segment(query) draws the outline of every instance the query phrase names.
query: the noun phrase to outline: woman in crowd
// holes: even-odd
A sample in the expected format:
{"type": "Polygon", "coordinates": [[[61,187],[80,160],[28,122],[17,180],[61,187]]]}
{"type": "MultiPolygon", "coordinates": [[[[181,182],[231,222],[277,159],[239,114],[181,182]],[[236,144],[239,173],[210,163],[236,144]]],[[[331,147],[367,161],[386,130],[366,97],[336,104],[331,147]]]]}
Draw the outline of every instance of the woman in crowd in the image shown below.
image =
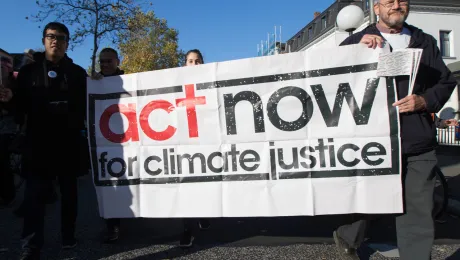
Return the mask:
{"type": "MultiPolygon", "coordinates": [[[[192,226],[198,223],[200,230],[207,230],[210,226],[209,219],[201,219],[189,218],[184,220],[184,230],[180,242],[180,247],[188,247],[192,246],[194,238],[191,231],[192,226]]],[[[185,62],[184,66],[192,66],[204,64],[203,56],[198,49],[194,49],[187,52],[185,56],[185,62]]]]}

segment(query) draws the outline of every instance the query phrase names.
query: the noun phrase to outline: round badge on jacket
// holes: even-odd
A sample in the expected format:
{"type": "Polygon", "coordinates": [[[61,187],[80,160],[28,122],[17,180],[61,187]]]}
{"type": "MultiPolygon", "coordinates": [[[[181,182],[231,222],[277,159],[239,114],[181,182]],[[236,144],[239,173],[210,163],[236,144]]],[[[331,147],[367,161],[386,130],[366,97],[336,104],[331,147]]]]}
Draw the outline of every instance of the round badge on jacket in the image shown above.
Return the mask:
{"type": "Polygon", "coordinates": [[[57,77],[57,73],[54,71],[49,71],[48,74],[49,77],[52,78],[56,78],[57,77]]]}

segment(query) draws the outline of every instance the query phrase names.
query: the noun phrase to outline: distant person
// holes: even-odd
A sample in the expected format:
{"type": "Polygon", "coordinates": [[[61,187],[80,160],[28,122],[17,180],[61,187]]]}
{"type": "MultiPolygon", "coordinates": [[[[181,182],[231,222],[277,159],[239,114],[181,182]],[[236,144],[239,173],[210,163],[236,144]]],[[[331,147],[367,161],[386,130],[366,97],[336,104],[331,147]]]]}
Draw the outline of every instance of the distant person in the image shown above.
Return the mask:
{"type": "MultiPolygon", "coordinates": [[[[194,238],[191,230],[192,226],[198,224],[198,227],[202,230],[206,230],[210,228],[210,224],[209,219],[204,218],[198,219],[192,218],[184,219],[184,228],[182,236],[180,240],[180,247],[191,247],[193,243],[194,238]]],[[[194,49],[187,52],[185,56],[185,62],[184,66],[192,66],[204,64],[203,54],[198,49],[194,49]]]]}
{"type": "MultiPolygon", "coordinates": [[[[92,79],[100,80],[104,77],[123,75],[124,71],[119,68],[120,62],[119,57],[117,51],[111,48],[104,48],[99,55],[99,62],[101,71],[93,76],[92,79]]],[[[113,243],[119,240],[120,227],[120,222],[121,222],[119,218],[110,218],[106,219],[107,233],[104,239],[104,243],[113,243]]]]}
{"type": "Polygon", "coordinates": [[[17,131],[17,124],[15,123],[14,110],[14,105],[12,101],[15,82],[13,74],[13,60],[9,53],[0,48],[0,63],[1,67],[0,92],[0,208],[8,207],[12,204],[15,198],[15,194],[14,175],[11,170],[10,161],[10,154],[9,147],[14,135],[17,131]]]}
{"type": "Polygon", "coordinates": [[[18,75],[18,90],[14,97],[17,103],[18,120],[23,120],[23,133],[25,137],[22,170],[27,173],[25,200],[26,210],[22,238],[24,242],[24,249],[21,259],[25,260],[34,259],[40,259],[41,249],[44,243],[44,226],[45,206],[53,180],[57,179],[59,183],[61,196],[61,227],[62,249],[68,249],[76,246],[75,230],[77,214],[77,177],[88,172],[81,168],[82,162],[88,158],[82,158],[81,145],[82,138],[81,133],[85,126],[86,110],[86,71],[81,67],[75,64],[66,54],[70,37],[69,29],[61,23],[51,22],[44,27],[42,40],[46,52],[34,54],[35,62],[26,65],[21,68],[18,75]]]}
{"type": "Polygon", "coordinates": [[[193,50],[188,51],[185,56],[185,66],[192,66],[204,64],[204,60],[201,52],[197,49],[193,49],[193,50]]]}
{"type": "MultiPolygon", "coordinates": [[[[34,62],[34,54],[40,55],[41,53],[36,52],[31,49],[26,49],[23,56],[21,60],[17,61],[13,61],[14,77],[16,80],[18,72],[22,67],[26,65],[34,62]]],[[[10,145],[10,152],[21,154],[22,145],[24,139],[22,135],[17,135],[13,139],[10,145]]],[[[57,195],[54,186],[50,186],[48,190],[47,204],[52,204],[57,201],[57,195]]],[[[24,200],[17,209],[13,213],[18,217],[24,217],[25,213],[26,206],[24,200]]],[[[24,171],[20,171],[19,174],[22,178],[25,178],[25,185],[27,185],[27,176],[24,171]]]]}
{"type": "Polygon", "coordinates": [[[103,77],[115,76],[124,74],[124,71],[119,68],[120,62],[119,56],[118,53],[115,49],[111,48],[105,48],[103,49],[102,49],[99,55],[100,72],[95,74],[96,75],[91,78],[96,79],[100,79],[103,77]]]}
{"type": "MultiPolygon", "coordinates": [[[[409,76],[399,76],[395,78],[398,100],[392,105],[398,108],[400,119],[401,151],[402,155],[401,161],[404,213],[396,216],[397,242],[401,260],[430,260],[435,234],[435,230],[432,212],[435,177],[433,171],[437,164],[436,150],[436,127],[430,114],[439,112],[448,100],[457,84],[456,80],[445,64],[434,37],[425,33],[420,29],[406,23],[410,8],[410,0],[374,0],[373,8],[379,19],[378,24],[372,24],[347,38],[341,45],[362,44],[372,48],[382,47],[384,43],[389,45],[392,50],[411,48],[418,48],[423,49],[420,66],[412,93],[409,93],[409,76]]],[[[369,222],[373,217],[368,215],[359,217],[354,223],[339,227],[333,234],[334,239],[341,259],[359,259],[356,250],[364,240],[369,222]]]]}

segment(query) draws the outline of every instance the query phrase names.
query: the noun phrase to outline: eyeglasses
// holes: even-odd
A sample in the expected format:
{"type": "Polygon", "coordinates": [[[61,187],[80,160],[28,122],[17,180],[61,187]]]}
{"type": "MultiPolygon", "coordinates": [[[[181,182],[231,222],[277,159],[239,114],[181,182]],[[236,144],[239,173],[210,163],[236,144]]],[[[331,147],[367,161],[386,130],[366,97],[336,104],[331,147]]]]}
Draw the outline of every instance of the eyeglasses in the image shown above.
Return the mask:
{"type": "Polygon", "coordinates": [[[45,38],[51,41],[57,40],[58,41],[67,41],[67,36],[65,35],[60,35],[49,34],[45,35],[45,38]]]}
{"type": "Polygon", "coordinates": [[[108,64],[112,63],[112,59],[102,59],[98,61],[100,62],[98,63],[103,64],[108,64]]]}
{"type": "MultiPolygon", "coordinates": [[[[390,1],[386,3],[378,3],[381,5],[387,8],[389,8],[393,7],[396,1],[390,1]]],[[[398,1],[399,6],[403,6],[404,7],[408,6],[408,0],[400,0],[398,1]]]]}
{"type": "MultiPolygon", "coordinates": [[[[386,3],[378,3],[381,5],[387,8],[392,8],[395,4],[396,1],[390,1],[386,3]]],[[[408,6],[408,0],[400,0],[398,1],[399,6],[406,7],[408,6]]]]}

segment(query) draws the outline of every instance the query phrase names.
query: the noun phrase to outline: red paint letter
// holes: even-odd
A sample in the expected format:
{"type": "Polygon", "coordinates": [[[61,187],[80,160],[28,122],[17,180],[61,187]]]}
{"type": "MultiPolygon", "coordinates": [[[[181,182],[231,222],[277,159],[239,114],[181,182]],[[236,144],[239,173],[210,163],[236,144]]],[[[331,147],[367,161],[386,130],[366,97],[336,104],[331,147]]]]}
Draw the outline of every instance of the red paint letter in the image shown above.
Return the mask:
{"type": "Polygon", "coordinates": [[[189,137],[198,137],[198,129],[196,111],[195,105],[202,105],[206,104],[206,100],[205,96],[195,97],[194,88],[194,84],[189,84],[191,85],[185,85],[185,91],[186,97],[182,99],[176,99],[176,103],[178,107],[182,106],[186,107],[188,123],[189,131],[189,137]]]}
{"type": "Polygon", "coordinates": [[[100,124],[100,130],[103,136],[108,140],[114,143],[122,143],[126,142],[130,140],[135,141],[139,141],[139,136],[137,127],[136,110],[135,104],[128,104],[128,106],[121,104],[115,104],[110,106],[102,113],[99,124],[100,124]],[[119,134],[114,133],[110,128],[109,123],[111,116],[116,113],[121,113],[127,118],[129,123],[127,131],[125,133],[119,134]]]}
{"type": "Polygon", "coordinates": [[[167,129],[161,132],[154,131],[150,126],[148,120],[150,114],[153,110],[160,109],[165,111],[169,113],[174,110],[174,106],[170,102],[163,100],[156,100],[148,103],[142,110],[140,114],[140,125],[145,134],[150,138],[154,140],[161,141],[166,140],[170,138],[175,134],[176,128],[170,125],[168,125],[167,129]]]}

